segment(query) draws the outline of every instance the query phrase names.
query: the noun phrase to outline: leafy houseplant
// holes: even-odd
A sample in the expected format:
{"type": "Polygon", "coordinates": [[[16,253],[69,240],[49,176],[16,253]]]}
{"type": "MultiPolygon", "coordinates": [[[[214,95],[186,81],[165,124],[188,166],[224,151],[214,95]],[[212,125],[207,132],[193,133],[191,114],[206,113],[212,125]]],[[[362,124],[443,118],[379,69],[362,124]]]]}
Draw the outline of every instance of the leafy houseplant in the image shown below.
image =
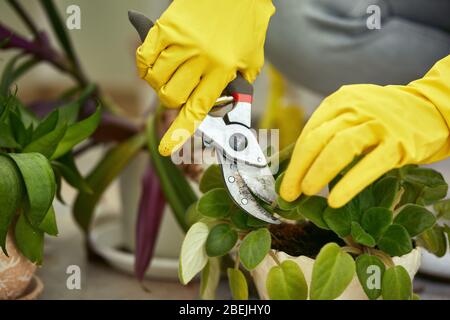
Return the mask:
{"type": "MultiPolygon", "coordinates": [[[[95,131],[100,121],[101,113],[99,107],[95,113],[83,120],[77,121],[80,103],[86,95],[81,95],[78,102],[69,104],[52,112],[48,116],[41,120],[26,109],[16,96],[8,93],[0,96],[0,230],[0,245],[3,251],[0,257],[6,265],[17,257],[8,257],[9,253],[6,245],[8,233],[15,241],[9,241],[9,246],[17,246],[18,252],[27,258],[31,263],[42,264],[44,233],[55,237],[58,232],[55,214],[52,204],[60,189],[62,178],[75,188],[87,192],[91,192],[90,188],[79,172],[73,161],[72,148],[83,141],[95,131]]],[[[1,297],[15,296],[9,293],[7,282],[1,288],[1,297]]],[[[8,268],[2,271],[2,279],[7,278],[8,268]]],[[[11,269],[15,267],[11,262],[11,269]]]]}
{"type": "MultiPolygon", "coordinates": [[[[283,223],[279,225],[269,225],[246,214],[235,205],[226,193],[218,166],[211,166],[204,174],[199,187],[204,194],[187,213],[187,219],[193,224],[187,233],[182,247],[179,276],[182,283],[187,284],[197,273],[201,272],[201,298],[213,298],[219,279],[221,258],[229,253],[234,257],[235,265],[227,270],[231,292],[234,299],[248,299],[248,288],[244,271],[250,271],[261,298],[280,299],[335,299],[339,297],[359,298],[351,292],[359,290],[362,294],[361,298],[378,299],[414,299],[411,280],[419,265],[419,253],[416,248],[420,246],[439,256],[446,252],[449,228],[442,219],[449,214],[449,201],[443,200],[448,188],[441,174],[431,169],[414,166],[407,166],[388,172],[360,193],[344,207],[335,209],[328,206],[326,198],[319,196],[302,196],[294,202],[288,203],[279,197],[276,204],[265,208],[283,219],[283,223]],[[436,223],[436,217],[425,206],[435,204],[440,222],[436,223]]],[[[281,151],[281,167],[285,168],[291,150],[281,151]]],[[[283,174],[277,175],[277,193],[283,174]]],[[[342,173],[329,186],[330,190],[341,177],[342,173]]]]}
{"type": "MultiPolygon", "coordinates": [[[[61,16],[53,0],[39,0],[40,8],[45,15],[52,30],[42,30],[26,7],[28,3],[18,0],[6,1],[29,32],[25,37],[0,21],[0,51],[12,51],[17,54],[5,64],[0,82],[0,92],[3,96],[0,135],[0,148],[3,156],[0,170],[11,170],[17,165],[14,158],[28,157],[33,151],[50,177],[54,176],[58,186],[60,176],[77,189],[77,195],[72,208],[74,219],[85,235],[89,234],[96,209],[105,191],[133,159],[143,150],[149,153],[151,162],[142,178],[142,187],[136,232],[136,275],[142,279],[151,259],[165,202],[170,205],[176,218],[183,230],[187,229],[183,214],[196,197],[182,171],[171,162],[158,154],[157,148],[165,111],[156,114],[149,108],[149,117],[140,123],[135,123],[125,117],[123,111],[87,76],[61,16]],[[15,96],[8,94],[16,82],[39,64],[47,64],[71,80],[72,84],[58,97],[50,100],[36,101],[22,105],[15,96]],[[107,146],[108,150],[83,180],[73,164],[79,156],[99,145],[107,146]],[[88,141],[71,152],[67,152],[74,144],[66,142],[79,142],[92,133],[88,141]],[[55,47],[49,37],[51,31],[61,50],[55,47]],[[102,113],[95,107],[99,101],[102,107],[102,113]],[[3,130],[13,131],[5,135],[3,130]],[[81,129],[75,131],[73,125],[81,129]]],[[[41,204],[39,213],[30,214],[34,228],[40,228],[38,224],[52,196],[59,188],[49,183],[47,193],[33,185],[32,190],[44,192],[39,197],[47,196],[47,202],[41,204]]],[[[41,261],[41,245],[26,253],[32,261],[41,261]]],[[[5,215],[1,212],[0,222],[3,233],[7,229],[12,213],[5,215]]],[[[31,199],[26,181],[24,188],[16,192],[31,199]]],[[[20,217],[28,208],[20,208],[20,217]]],[[[123,23],[128,23],[125,13],[123,23]]],[[[20,175],[14,179],[26,179],[20,175]]],[[[38,179],[33,183],[44,183],[38,179]]],[[[51,223],[52,212],[48,217],[51,223]]],[[[19,204],[10,206],[18,208],[19,204]]]]}

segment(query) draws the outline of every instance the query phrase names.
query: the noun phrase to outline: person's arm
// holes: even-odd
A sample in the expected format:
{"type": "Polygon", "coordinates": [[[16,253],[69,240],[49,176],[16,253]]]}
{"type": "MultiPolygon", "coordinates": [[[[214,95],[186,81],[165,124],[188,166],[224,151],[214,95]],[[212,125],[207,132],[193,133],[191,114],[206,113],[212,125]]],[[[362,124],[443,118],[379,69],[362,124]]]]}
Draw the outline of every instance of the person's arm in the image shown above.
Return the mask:
{"type": "Polygon", "coordinates": [[[271,0],[174,0],[147,35],[145,41],[137,50],[137,64],[141,78],[145,79],[157,92],[164,105],[171,108],[183,107],[176,119],[162,139],[159,148],[160,153],[165,156],[170,155],[176,147],[180,146],[192,135],[199,124],[204,118],[227,85],[235,78],[238,72],[249,82],[253,82],[260,71],[264,62],[264,43],[269,20],[275,10],[271,0]]]}
{"type": "Polygon", "coordinates": [[[302,193],[309,195],[317,193],[325,186],[358,155],[364,155],[344,176],[331,191],[328,200],[330,207],[342,207],[363,189],[389,170],[408,164],[424,164],[434,162],[449,157],[450,151],[450,55],[437,63],[424,77],[405,86],[352,85],[343,87],[323,101],[306,125],[296,144],[294,152],[280,189],[281,195],[286,201],[293,201],[302,193]]]}

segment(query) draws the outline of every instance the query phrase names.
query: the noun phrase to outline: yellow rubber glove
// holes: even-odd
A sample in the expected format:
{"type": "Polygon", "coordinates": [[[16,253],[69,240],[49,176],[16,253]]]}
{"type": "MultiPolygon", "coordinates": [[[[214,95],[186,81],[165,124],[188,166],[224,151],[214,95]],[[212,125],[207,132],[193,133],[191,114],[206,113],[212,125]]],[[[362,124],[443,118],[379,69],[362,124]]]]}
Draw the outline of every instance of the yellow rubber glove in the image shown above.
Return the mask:
{"type": "Polygon", "coordinates": [[[344,205],[367,186],[389,170],[408,164],[427,164],[450,156],[450,55],[437,63],[424,77],[405,86],[350,85],[343,87],[323,101],[306,125],[296,144],[291,160],[280,189],[281,197],[288,201],[293,201],[302,193],[309,195],[317,193],[325,186],[358,155],[364,154],[363,158],[350,170],[343,177],[331,191],[328,200],[329,205],[336,208],[344,205]]]}
{"type": "Polygon", "coordinates": [[[171,108],[183,107],[178,116],[161,141],[159,148],[160,153],[165,156],[170,155],[176,147],[180,147],[194,132],[228,84],[234,79],[239,71],[248,82],[254,81],[264,63],[264,43],[269,20],[275,10],[271,0],[174,0],[149,32],[144,42],[137,50],[137,64],[141,78],[145,79],[157,92],[164,105],[171,108]]]}

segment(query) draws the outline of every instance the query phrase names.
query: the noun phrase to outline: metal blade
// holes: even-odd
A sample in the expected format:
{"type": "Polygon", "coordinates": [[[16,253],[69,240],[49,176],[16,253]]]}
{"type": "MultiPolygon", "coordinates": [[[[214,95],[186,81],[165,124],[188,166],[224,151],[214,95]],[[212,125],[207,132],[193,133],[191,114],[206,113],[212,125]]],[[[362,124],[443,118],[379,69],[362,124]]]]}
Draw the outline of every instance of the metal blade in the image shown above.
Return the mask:
{"type": "Polygon", "coordinates": [[[240,175],[251,192],[259,198],[265,201],[266,203],[271,204],[276,201],[277,197],[275,190],[275,180],[268,166],[261,168],[251,166],[246,164],[238,163],[237,165],[238,171],[240,175]]]}
{"type": "Polygon", "coordinates": [[[229,193],[236,204],[246,212],[256,218],[272,224],[278,224],[281,222],[264,209],[255,199],[239,173],[237,165],[228,161],[220,152],[216,152],[221,165],[223,177],[229,193]]]}

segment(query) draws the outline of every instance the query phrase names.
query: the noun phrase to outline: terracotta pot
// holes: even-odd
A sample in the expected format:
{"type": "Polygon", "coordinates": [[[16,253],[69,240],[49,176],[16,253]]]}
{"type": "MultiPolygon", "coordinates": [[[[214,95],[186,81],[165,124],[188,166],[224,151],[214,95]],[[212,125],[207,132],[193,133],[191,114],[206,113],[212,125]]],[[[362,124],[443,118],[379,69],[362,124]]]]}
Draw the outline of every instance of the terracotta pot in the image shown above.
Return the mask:
{"type": "MultiPolygon", "coordinates": [[[[260,298],[267,301],[269,298],[266,288],[266,281],[269,270],[276,265],[272,257],[268,255],[257,268],[252,271],[252,276],[260,298]]],[[[308,287],[310,287],[313,267],[315,260],[305,256],[294,257],[279,251],[277,252],[273,250],[280,262],[287,260],[291,260],[298,264],[304,274],[308,287]]],[[[400,265],[405,268],[412,280],[419,269],[421,254],[418,248],[403,256],[393,258],[395,265],[400,265]]],[[[368,299],[362,288],[356,275],[355,276],[347,288],[336,300],[366,300],[368,299]]]]}
{"type": "Polygon", "coordinates": [[[31,262],[19,252],[16,246],[11,232],[9,232],[6,239],[6,246],[9,257],[7,256],[0,250],[0,300],[11,299],[17,299],[29,294],[26,290],[28,289],[33,278],[37,266],[31,262]]]}

